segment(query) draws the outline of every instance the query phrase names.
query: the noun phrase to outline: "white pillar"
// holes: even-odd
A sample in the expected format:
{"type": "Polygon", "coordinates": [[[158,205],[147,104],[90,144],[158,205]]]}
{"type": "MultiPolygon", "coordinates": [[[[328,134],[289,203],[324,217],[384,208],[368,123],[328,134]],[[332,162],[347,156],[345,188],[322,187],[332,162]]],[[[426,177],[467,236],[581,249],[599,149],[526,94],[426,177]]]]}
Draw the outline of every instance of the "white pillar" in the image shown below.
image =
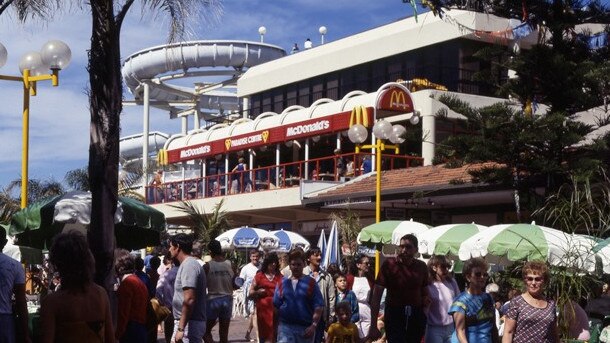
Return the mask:
{"type": "Polygon", "coordinates": [[[193,120],[193,128],[195,129],[199,129],[200,127],[201,113],[199,109],[195,109],[194,111],[193,120]]]}
{"type": "Polygon", "coordinates": [[[310,179],[309,178],[309,162],[308,164],[309,158],[309,150],[310,138],[307,138],[305,141],[304,160],[304,172],[305,174],[303,178],[306,180],[310,179]]]}
{"type": "Polygon", "coordinates": [[[249,176],[250,180],[255,180],[252,170],[254,166],[254,156],[253,149],[248,149],[249,159],[249,166],[248,168],[249,172],[249,176]]]}
{"type": "Polygon", "coordinates": [[[228,195],[230,190],[231,182],[229,179],[230,177],[228,174],[230,170],[229,167],[229,155],[228,151],[225,155],[225,195],[228,195]]]}
{"type": "Polygon", "coordinates": [[[181,119],[181,133],[185,135],[187,134],[188,130],[188,116],[182,116],[181,119]]]}
{"type": "Polygon", "coordinates": [[[247,97],[242,99],[242,117],[244,118],[248,118],[249,114],[249,98],[247,97]]]}
{"type": "Polygon", "coordinates": [[[142,146],[142,167],[144,179],[144,186],[147,186],[149,183],[148,158],[149,154],[149,111],[150,108],[149,103],[149,84],[145,82],[143,84],[144,88],[143,95],[143,133],[142,137],[143,141],[142,146]]]}
{"type": "Polygon", "coordinates": [[[426,110],[422,113],[422,156],[424,160],[423,166],[432,165],[435,154],[436,135],[435,124],[435,116],[433,112],[426,110]]]}
{"type": "Polygon", "coordinates": [[[280,163],[280,144],[277,144],[276,147],[276,186],[279,187],[280,185],[279,180],[280,182],[280,171],[279,167],[280,163]]]}

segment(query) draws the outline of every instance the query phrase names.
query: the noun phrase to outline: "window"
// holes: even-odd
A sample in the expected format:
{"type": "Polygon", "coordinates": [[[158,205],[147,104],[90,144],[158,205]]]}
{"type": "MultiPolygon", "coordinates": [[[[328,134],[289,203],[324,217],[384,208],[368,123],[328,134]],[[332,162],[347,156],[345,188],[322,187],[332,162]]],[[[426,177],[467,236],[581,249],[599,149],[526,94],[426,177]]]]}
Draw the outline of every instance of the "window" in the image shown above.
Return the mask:
{"type": "Polygon", "coordinates": [[[310,95],[309,82],[305,81],[300,83],[299,84],[298,104],[302,106],[307,107],[311,104],[310,95]]]}
{"type": "Polygon", "coordinates": [[[334,100],[338,100],[339,98],[339,82],[338,77],[335,73],[335,75],[331,75],[327,78],[326,85],[326,97],[334,100]]]}

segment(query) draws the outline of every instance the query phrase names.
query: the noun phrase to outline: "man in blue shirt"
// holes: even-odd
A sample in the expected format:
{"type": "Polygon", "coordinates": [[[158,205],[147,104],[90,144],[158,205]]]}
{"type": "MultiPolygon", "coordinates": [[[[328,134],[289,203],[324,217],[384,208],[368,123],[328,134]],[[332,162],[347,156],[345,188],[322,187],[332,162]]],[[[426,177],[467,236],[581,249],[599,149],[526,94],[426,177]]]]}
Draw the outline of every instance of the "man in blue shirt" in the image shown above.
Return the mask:
{"type": "Polygon", "coordinates": [[[281,284],[277,286],[274,293],[273,302],[274,306],[278,309],[279,324],[277,338],[278,343],[312,343],[324,309],[324,300],[315,279],[303,274],[303,269],[305,262],[305,256],[302,250],[296,249],[291,251],[288,257],[291,276],[284,279],[281,284]]]}

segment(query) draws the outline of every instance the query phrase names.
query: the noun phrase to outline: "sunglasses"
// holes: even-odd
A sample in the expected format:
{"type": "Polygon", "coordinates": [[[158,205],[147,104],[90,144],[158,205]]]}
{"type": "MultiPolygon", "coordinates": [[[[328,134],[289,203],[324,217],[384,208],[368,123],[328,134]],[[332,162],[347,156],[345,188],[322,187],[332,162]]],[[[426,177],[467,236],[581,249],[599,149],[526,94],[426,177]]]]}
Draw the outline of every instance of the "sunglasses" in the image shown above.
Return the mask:
{"type": "Polygon", "coordinates": [[[486,278],[490,275],[488,273],[484,272],[476,272],[472,274],[474,275],[474,276],[478,278],[482,277],[486,278]]]}
{"type": "Polygon", "coordinates": [[[436,266],[440,268],[448,269],[452,266],[448,264],[440,264],[436,266]]]}
{"type": "Polygon", "coordinates": [[[541,277],[527,277],[524,279],[528,282],[542,282],[544,279],[541,277]]]}
{"type": "Polygon", "coordinates": [[[399,248],[407,249],[409,250],[413,248],[414,248],[414,246],[410,244],[402,244],[404,245],[399,245],[399,248]]]}

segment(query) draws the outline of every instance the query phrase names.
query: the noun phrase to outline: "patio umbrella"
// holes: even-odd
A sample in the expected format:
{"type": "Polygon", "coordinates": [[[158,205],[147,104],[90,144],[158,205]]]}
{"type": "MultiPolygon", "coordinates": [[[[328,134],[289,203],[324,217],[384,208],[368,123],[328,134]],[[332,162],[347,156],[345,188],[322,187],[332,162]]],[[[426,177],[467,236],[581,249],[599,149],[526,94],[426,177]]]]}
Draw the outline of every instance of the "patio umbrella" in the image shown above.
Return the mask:
{"type": "Polygon", "coordinates": [[[593,244],[591,240],[554,229],[537,225],[533,222],[529,224],[505,224],[492,226],[472,236],[461,244],[458,254],[461,260],[467,260],[473,257],[485,257],[490,263],[503,264],[521,260],[533,260],[548,261],[551,265],[573,267],[590,271],[595,271],[595,258],[593,254],[584,255],[582,251],[591,250],[593,244]]]}
{"type": "Polygon", "coordinates": [[[601,258],[603,267],[603,272],[610,275],[610,237],[605,239],[598,242],[593,246],[592,251],[595,255],[601,258]]]}
{"type": "MultiPolygon", "coordinates": [[[[49,248],[54,236],[61,232],[72,230],[87,232],[91,218],[91,192],[74,191],[61,195],[50,197],[36,202],[14,214],[11,221],[10,230],[10,235],[15,236],[19,244],[40,249],[49,248]]],[[[115,217],[115,236],[118,247],[129,249],[137,249],[160,244],[160,233],[165,230],[165,217],[163,213],[137,200],[125,197],[119,197],[115,217]]]]}
{"type": "MultiPolygon", "coordinates": [[[[43,258],[42,259],[43,254],[41,250],[33,248],[15,245],[12,238],[7,235],[6,238],[8,242],[7,243],[2,250],[2,253],[16,260],[25,264],[42,264],[43,258]]],[[[10,225],[0,224],[4,228],[7,233],[10,225]]]]}
{"type": "Polygon", "coordinates": [[[339,262],[339,253],[338,230],[337,221],[334,221],[330,232],[326,251],[323,256],[321,267],[326,270],[330,264],[339,262]]]}
{"type": "Polygon", "coordinates": [[[276,247],[279,239],[267,231],[261,229],[245,226],[242,227],[231,229],[214,238],[219,241],[223,250],[235,248],[256,249],[260,248],[269,249],[276,247]]]}
{"type": "Polygon", "coordinates": [[[418,242],[419,240],[418,248],[420,253],[430,255],[447,255],[457,257],[460,246],[462,242],[487,228],[486,226],[479,225],[473,223],[469,224],[450,224],[437,226],[417,234],[418,242]]]}
{"type": "Polygon", "coordinates": [[[321,250],[322,254],[323,256],[326,250],[327,244],[327,243],[324,229],[321,230],[320,236],[318,240],[317,247],[321,250]]]}
{"type": "Polygon", "coordinates": [[[310,243],[301,235],[291,231],[286,231],[282,229],[270,232],[279,239],[277,248],[273,250],[280,252],[288,252],[294,248],[298,247],[304,250],[304,251],[308,251],[310,247],[310,243]]]}
{"type": "Polygon", "coordinates": [[[391,244],[398,245],[400,238],[406,234],[417,234],[427,230],[430,228],[428,225],[411,220],[407,221],[384,221],[370,225],[362,229],[357,238],[357,243],[369,246],[391,244]]]}

